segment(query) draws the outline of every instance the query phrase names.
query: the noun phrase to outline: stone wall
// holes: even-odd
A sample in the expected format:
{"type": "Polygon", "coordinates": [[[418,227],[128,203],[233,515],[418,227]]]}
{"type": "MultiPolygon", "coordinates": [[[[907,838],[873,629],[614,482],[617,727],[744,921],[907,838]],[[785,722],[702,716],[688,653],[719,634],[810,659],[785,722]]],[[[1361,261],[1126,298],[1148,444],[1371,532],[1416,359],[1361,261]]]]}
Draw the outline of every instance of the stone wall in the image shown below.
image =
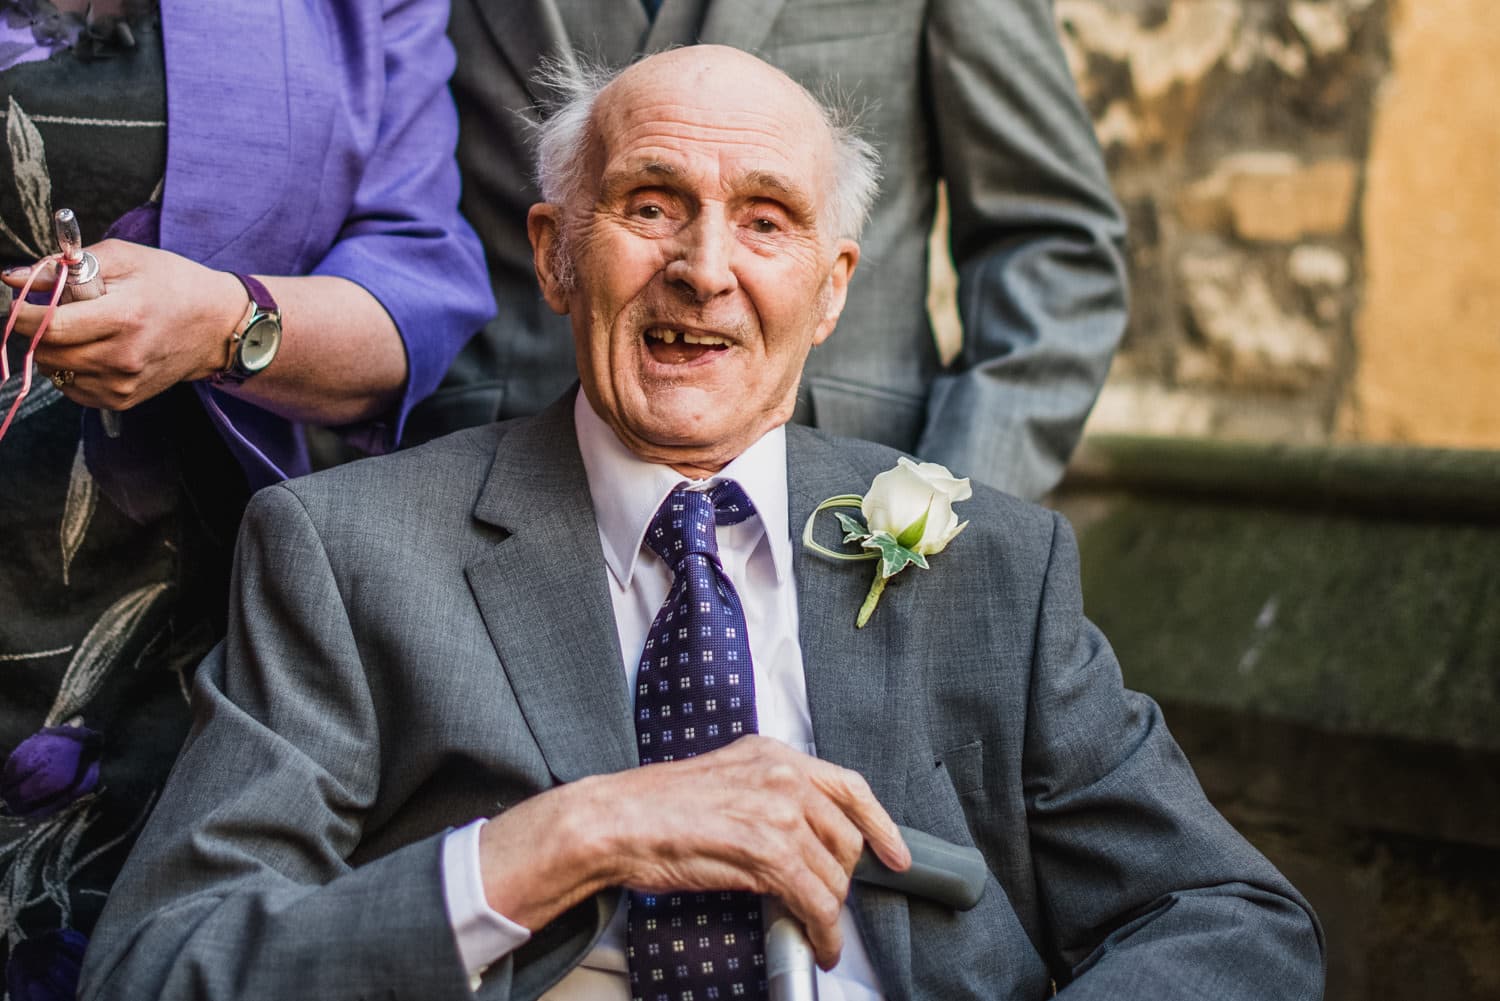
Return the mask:
{"type": "Polygon", "coordinates": [[[1500,49],[1500,5],[1491,0],[1056,0],[1055,10],[1066,53],[1104,147],[1114,184],[1131,220],[1132,322],[1090,429],[1305,442],[1374,441],[1500,448],[1500,405],[1491,400],[1500,374],[1500,124],[1491,94],[1500,78],[1491,56],[1500,49]]]}
{"type": "Polygon", "coordinates": [[[1495,0],[1053,0],[1066,49],[1131,221],[1132,323],[1068,479],[1052,500],[1077,527],[1087,608],[1119,654],[1127,684],[1158,698],[1212,801],[1310,897],[1328,933],[1328,1001],[1500,998],[1500,909],[1499,742],[1488,737],[1500,696],[1500,594],[1493,569],[1500,544],[1500,111],[1497,107],[1500,3],[1495,0]]]}

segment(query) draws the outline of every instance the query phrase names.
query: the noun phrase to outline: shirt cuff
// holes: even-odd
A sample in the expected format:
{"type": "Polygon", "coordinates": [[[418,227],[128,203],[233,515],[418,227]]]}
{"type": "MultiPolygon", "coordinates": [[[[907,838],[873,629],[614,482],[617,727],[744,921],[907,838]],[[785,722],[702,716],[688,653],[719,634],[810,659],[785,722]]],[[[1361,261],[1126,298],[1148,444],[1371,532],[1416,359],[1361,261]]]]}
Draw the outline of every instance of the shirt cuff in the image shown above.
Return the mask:
{"type": "Polygon", "coordinates": [[[488,967],[527,942],[532,935],[528,929],[508,919],[490,907],[484,895],[480,861],[479,834],[487,820],[480,819],[447,835],[444,840],[442,862],[445,903],[461,961],[470,979],[471,988],[477,990],[481,976],[488,967]]]}

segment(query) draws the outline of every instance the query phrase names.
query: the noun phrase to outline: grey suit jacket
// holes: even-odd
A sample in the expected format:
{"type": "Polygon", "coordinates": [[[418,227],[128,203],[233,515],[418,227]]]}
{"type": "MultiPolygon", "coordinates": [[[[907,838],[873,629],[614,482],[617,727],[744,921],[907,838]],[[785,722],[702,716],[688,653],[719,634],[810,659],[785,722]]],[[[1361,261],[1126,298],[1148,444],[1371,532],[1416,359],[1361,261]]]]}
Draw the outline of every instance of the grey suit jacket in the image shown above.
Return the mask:
{"type": "MultiPolygon", "coordinates": [[[[636,766],[633,723],[597,531],[566,399],[539,417],[463,432],[417,449],[265,489],[253,499],[240,540],[229,636],[197,674],[195,731],[99,922],[84,973],[83,998],[465,999],[469,994],[444,909],[439,863],[442,832],[566,781],[636,766]]],[[[862,773],[897,821],[983,850],[992,876],[980,905],[962,915],[880,889],[856,887],[851,901],[885,990],[891,998],[1044,998],[1054,978],[1071,998],[1318,998],[1322,940],[1305,902],[1207,803],[1152,701],[1124,690],[1109,646],[1082,616],[1072,535],[1058,516],[982,488],[960,508],[972,524],[925,572],[910,570],[891,582],[868,628],[853,629],[871,565],[831,563],[797,548],[795,567],[809,703],[818,754],[862,773]]],[[[792,427],[787,435],[793,533],[824,497],[863,490],[896,456],[887,449],[792,427]]],[[[583,957],[619,899],[611,892],[564,915],[488,974],[480,998],[533,998],[583,957]]]]}
{"type": "Polygon", "coordinates": [[[865,109],[864,126],[883,157],[883,178],[839,330],[809,360],[796,419],[838,434],[881,442],[916,453],[1023,497],[1038,497],[1056,483],[1104,377],[1126,318],[1123,220],[1111,194],[1099,150],[1061,54],[1048,0],[666,0],[653,24],[637,0],[454,0],[449,32],[459,55],[453,86],[459,109],[463,210],[486,246],[499,315],[465,349],[439,392],[408,423],[408,440],[541,409],[575,378],[567,321],[552,314],[538,295],[523,219],[539,195],[531,179],[530,126],[557,98],[535,80],[543,57],[569,61],[576,51],[619,67],[640,54],[694,41],[722,43],[754,51],[817,93],[843,93],[865,109]],[[961,355],[943,366],[927,318],[927,245],[939,178],[947,180],[964,340],[961,355]]]}

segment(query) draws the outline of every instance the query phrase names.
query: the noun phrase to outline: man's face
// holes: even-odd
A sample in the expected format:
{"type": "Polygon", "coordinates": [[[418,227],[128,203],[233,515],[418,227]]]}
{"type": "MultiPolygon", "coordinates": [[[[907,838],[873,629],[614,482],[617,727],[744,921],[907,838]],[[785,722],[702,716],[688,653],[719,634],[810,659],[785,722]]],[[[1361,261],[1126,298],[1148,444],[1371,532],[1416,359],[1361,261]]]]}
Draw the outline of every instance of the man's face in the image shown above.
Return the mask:
{"type": "Polygon", "coordinates": [[[657,55],[626,72],[602,94],[596,107],[588,173],[595,181],[571,205],[534,207],[530,225],[542,287],[552,308],[571,314],[582,387],[594,409],[635,453],[695,476],[715,472],[766,432],[790,419],[806,355],[833,331],[859,251],[852,241],[830,239],[824,220],[831,191],[832,140],[815,106],[787,79],[754,58],[732,50],[699,47],[657,55]],[[559,240],[576,273],[572,284],[559,280],[555,269],[559,240]]]}

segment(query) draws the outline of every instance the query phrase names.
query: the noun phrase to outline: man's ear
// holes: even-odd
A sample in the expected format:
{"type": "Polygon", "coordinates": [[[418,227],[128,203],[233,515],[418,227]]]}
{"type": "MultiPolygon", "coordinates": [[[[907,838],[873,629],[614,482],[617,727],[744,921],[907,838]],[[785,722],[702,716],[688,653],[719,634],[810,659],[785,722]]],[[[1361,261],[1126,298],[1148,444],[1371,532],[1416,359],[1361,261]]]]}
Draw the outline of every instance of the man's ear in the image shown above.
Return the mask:
{"type": "Polygon", "coordinates": [[[854,240],[842,239],[836,245],[836,257],[827,280],[824,310],[813,337],[813,346],[820,345],[830,336],[844,307],[847,296],[848,284],[857,266],[860,256],[860,248],[854,240]]]}
{"type": "Polygon", "coordinates": [[[539,286],[546,302],[556,314],[565,315],[569,312],[568,295],[571,284],[567,279],[568,266],[565,260],[559,207],[548,203],[537,203],[530,208],[527,220],[528,235],[533,249],[534,268],[539,286]]]}

